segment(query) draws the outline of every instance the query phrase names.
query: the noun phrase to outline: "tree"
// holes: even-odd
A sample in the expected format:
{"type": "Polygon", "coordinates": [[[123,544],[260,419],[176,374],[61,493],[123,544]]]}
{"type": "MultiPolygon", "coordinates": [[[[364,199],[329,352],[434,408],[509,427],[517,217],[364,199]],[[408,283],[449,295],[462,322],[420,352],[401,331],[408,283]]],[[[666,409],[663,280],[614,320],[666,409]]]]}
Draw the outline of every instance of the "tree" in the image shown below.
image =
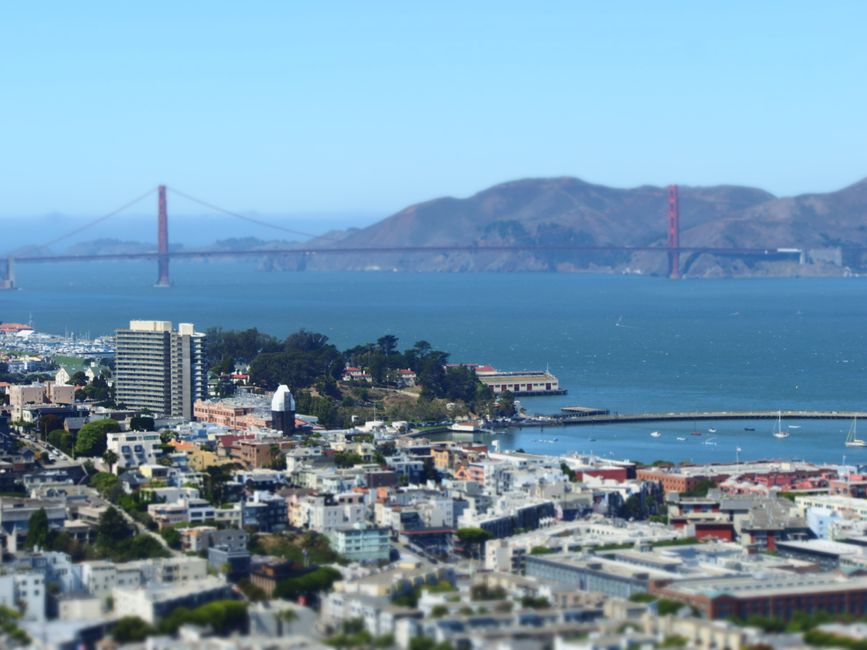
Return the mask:
{"type": "Polygon", "coordinates": [[[505,391],[498,395],[495,411],[495,415],[499,417],[512,417],[515,413],[516,410],[515,405],[515,398],[513,393],[509,391],[505,391]]]}
{"type": "Polygon", "coordinates": [[[459,528],[456,533],[459,540],[470,549],[471,555],[478,556],[481,554],[481,549],[487,540],[494,538],[492,534],[484,529],[473,527],[459,528]]]}
{"type": "Polygon", "coordinates": [[[86,386],[88,382],[87,375],[82,371],[80,370],[74,373],[73,373],[67,383],[68,385],[79,386],[86,386]]]}
{"type": "Polygon", "coordinates": [[[285,455],[278,445],[274,444],[269,448],[270,457],[269,468],[276,470],[282,470],[286,469],[286,462],[285,455]]]}
{"type": "Polygon", "coordinates": [[[101,496],[111,501],[116,501],[124,492],[119,480],[114,474],[106,472],[97,472],[90,475],[89,484],[97,490],[101,496]]]}
{"type": "Polygon", "coordinates": [[[56,429],[48,433],[47,440],[50,444],[59,449],[64,453],[68,454],[72,454],[74,443],[74,438],[72,434],[63,429],[56,429]]]}
{"type": "Polygon", "coordinates": [[[38,429],[43,439],[47,436],[50,431],[63,427],[63,419],[53,414],[45,414],[38,419],[38,429]]]}
{"type": "Polygon", "coordinates": [[[398,338],[395,336],[390,334],[379,338],[377,341],[377,345],[381,354],[388,356],[394,354],[397,348],[398,338]]]}
{"type": "Polygon", "coordinates": [[[106,437],[109,432],[116,432],[120,431],[120,425],[115,420],[109,419],[105,419],[85,424],[78,433],[74,449],[77,456],[100,456],[106,451],[106,437]]]}
{"type": "Polygon", "coordinates": [[[175,527],[168,527],[161,530],[160,534],[169,546],[170,548],[179,549],[182,541],[180,532],[175,527]]]}
{"type": "Polygon", "coordinates": [[[50,534],[49,524],[47,514],[44,508],[40,508],[29,517],[28,524],[28,531],[25,543],[26,548],[30,549],[39,548],[45,549],[48,545],[50,534]]]}
{"type": "Polygon", "coordinates": [[[145,621],[135,616],[127,616],[119,619],[112,629],[111,635],[116,642],[123,644],[128,643],[141,642],[157,631],[145,621]]]}
{"type": "Polygon", "coordinates": [[[339,468],[348,468],[363,463],[364,461],[362,457],[356,453],[348,452],[340,452],[334,456],[336,466],[339,468]]]}
{"type": "Polygon", "coordinates": [[[191,610],[185,607],[179,607],[174,610],[160,622],[159,631],[165,634],[174,634],[181,625],[190,624],[202,627],[211,627],[215,634],[222,637],[227,636],[231,633],[244,631],[247,625],[247,603],[229,600],[220,600],[211,602],[191,610]]]}
{"type": "Polygon", "coordinates": [[[119,459],[118,455],[112,450],[108,449],[103,453],[102,458],[107,465],[110,473],[113,473],[113,469],[115,464],[119,459]]]}
{"type": "Polygon", "coordinates": [[[113,506],[109,506],[105,512],[99,517],[98,523],[96,529],[96,542],[97,546],[110,549],[130,539],[134,536],[134,530],[127,522],[121,513],[113,506]]]}
{"type": "Polygon", "coordinates": [[[312,595],[330,589],[333,583],[342,578],[341,573],[332,567],[320,567],[301,576],[280,580],[274,592],[274,597],[294,600],[301,596],[312,595]]]}
{"type": "Polygon", "coordinates": [[[153,431],[155,426],[155,421],[153,417],[142,414],[134,416],[130,419],[130,429],[134,431],[153,431]]]}
{"type": "Polygon", "coordinates": [[[225,354],[218,363],[210,366],[210,371],[218,376],[232,374],[235,370],[235,360],[230,354],[225,354]]]}

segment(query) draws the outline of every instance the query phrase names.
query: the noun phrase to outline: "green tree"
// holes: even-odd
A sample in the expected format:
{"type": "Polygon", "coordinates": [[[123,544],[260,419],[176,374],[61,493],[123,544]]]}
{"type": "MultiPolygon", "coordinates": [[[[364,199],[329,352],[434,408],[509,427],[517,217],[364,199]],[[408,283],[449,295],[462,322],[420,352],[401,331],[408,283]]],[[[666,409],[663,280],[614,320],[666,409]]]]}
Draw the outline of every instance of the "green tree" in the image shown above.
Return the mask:
{"type": "Polygon", "coordinates": [[[395,353],[397,348],[398,338],[393,335],[387,334],[377,340],[377,347],[382,355],[389,356],[395,353]]]}
{"type": "Polygon", "coordinates": [[[157,631],[145,621],[135,616],[129,616],[118,619],[111,631],[111,635],[116,642],[121,644],[139,642],[143,641],[149,636],[157,631]]]}
{"type": "Polygon", "coordinates": [[[29,549],[40,548],[44,549],[48,548],[50,533],[48,517],[44,508],[40,508],[29,517],[28,524],[28,531],[24,546],[29,549]]]}
{"type": "Polygon", "coordinates": [[[113,472],[114,465],[118,462],[119,458],[117,454],[113,450],[107,449],[103,454],[102,458],[108,467],[110,473],[114,473],[113,472]]]}
{"type": "Polygon", "coordinates": [[[682,493],[682,496],[691,497],[706,497],[709,491],[717,487],[717,485],[715,481],[707,479],[701,479],[692,488],[682,493]]]}
{"type": "Polygon", "coordinates": [[[123,494],[123,489],[117,476],[107,472],[98,472],[90,475],[89,484],[93,487],[106,499],[113,502],[118,500],[123,494]]]}
{"type": "Polygon", "coordinates": [[[411,639],[410,642],[409,650],[453,650],[453,647],[450,643],[446,642],[437,643],[434,639],[424,636],[416,636],[411,639]]]}
{"type": "Polygon", "coordinates": [[[78,433],[76,440],[74,449],[77,456],[101,456],[106,450],[106,437],[109,432],[116,432],[120,431],[120,426],[118,422],[112,419],[104,419],[85,424],[78,433]]]}
{"type": "Polygon", "coordinates": [[[59,416],[51,414],[45,414],[38,419],[38,431],[42,438],[45,439],[50,431],[58,429],[63,427],[63,420],[59,416]]]}
{"type": "Polygon", "coordinates": [[[127,522],[121,513],[114,506],[110,506],[100,515],[96,529],[96,545],[107,549],[111,549],[127,540],[130,540],[134,535],[134,530],[127,522]]]}
{"type": "Polygon", "coordinates": [[[142,414],[134,416],[130,419],[130,429],[134,431],[154,431],[155,421],[153,417],[142,414]]]}
{"type": "Polygon", "coordinates": [[[56,429],[48,433],[47,441],[52,445],[67,454],[73,454],[74,438],[72,434],[63,429],[56,429]]]}
{"type": "Polygon", "coordinates": [[[465,527],[457,530],[456,534],[459,540],[469,549],[472,556],[480,556],[482,548],[486,542],[494,537],[491,533],[481,528],[471,527],[465,527]]]}
{"type": "Polygon", "coordinates": [[[331,567],[320,567],[302,575],[282,580],[278,583],[274,593],[275,597],[294,600],[301,596],[313,595],[331,588],[334,583],[342,577],[339,571],[331,567]]]}
{"type": "Polygon", "coordinates": [[[185,607],[177,608],[164,618],[159,625],[159,631],[165,634],[174,634],[181,625],[190,624],[202,627],[210,627],[217,636],[226,636],[234,632],[244,631],[247,625],[247,605],[242,602],[227,600],[221,600],[205,604],[192,610],[185,607]]]}
{"type": "Polygon", "coordinates": [[[364,461],[362,457],[356,453],[348,452],[340,452],[334,456],[336,466],[339,468],[348,468],[363,463],[364,461]]]}
{"type": "Polygon", "coordinates": [[[499,417],[512,417],[516,411],[514,394],[508,390],[499,394],[496,401],[495,415],[499,417]]]}

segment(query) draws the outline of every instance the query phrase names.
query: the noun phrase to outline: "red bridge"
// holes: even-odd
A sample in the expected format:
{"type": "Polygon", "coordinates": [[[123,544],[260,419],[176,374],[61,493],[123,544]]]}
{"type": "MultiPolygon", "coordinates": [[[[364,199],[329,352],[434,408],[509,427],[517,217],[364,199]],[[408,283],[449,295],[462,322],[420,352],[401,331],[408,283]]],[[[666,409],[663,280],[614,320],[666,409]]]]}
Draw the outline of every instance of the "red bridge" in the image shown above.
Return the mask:
{"type": "MultiPolygon", "coordinates": [[[[157,189],[157,248],[152,252],[75,255],[71,254],[10,256],[0,259],[0,289],[11,289],[15,287],[15,265],[22,263],[39,263],[106,260],[157,259],[157,287],[170,287],[169,263],[171,258],[221,258],[258,257],[274,255],[294,255],[301,256],[318,255],[365,254],[375,255],[401,253],[413,254],[453,252],[475,253],[498,252],[574,252],[576,256],[596,252],[648,252],[657,253],[668,256],[669,278],[679,278],[682,270],[680,253],[688,254],[691,261],[701,254],[708,254],[737,257],[761,257],[767,259],[799,259],[803,253],[799,248],[734,248],[681,246],[679,239],[679,206],[678,187],[674,185],[668,187],[667,246],[587,245],[502,245],[462,245],[387,247],[301,246],[271,249],[171,251],[169,246],[166,186],[161,184],[157,189]]],[[[260,225],[307,237],[311,235],[258,220],[194,198],[178,190],[172,190],[175,194],[223,214],[260,225]]],[[[150,191],[117,209],[85,225],[52,240],[45,247],[55,244],[112,217],[152,194],[154,190],[150,191]]]]}

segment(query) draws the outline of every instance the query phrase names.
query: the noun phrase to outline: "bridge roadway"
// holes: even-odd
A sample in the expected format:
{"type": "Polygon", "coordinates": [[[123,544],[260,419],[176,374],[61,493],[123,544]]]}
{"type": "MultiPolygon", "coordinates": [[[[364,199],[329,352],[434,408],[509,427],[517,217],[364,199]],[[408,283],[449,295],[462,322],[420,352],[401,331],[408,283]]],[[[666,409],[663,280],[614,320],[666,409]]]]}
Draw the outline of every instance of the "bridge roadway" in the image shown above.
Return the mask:
{"type": "Polygon", "coordinates": [[[561,415],[530,419],[511,425],[517,427],[527,427],[577,425],[594,425],[624,423],[647,423],[651,422],[748,420],[775,419],[779,417],[786,419],[846,420],[854,418],[867,418],[867,412],[843,411],[804,411],[784,410],[782,411],[705,411],[652,413],[614,413],[594,415],[561,415]]]}
{"type": "MultiPolygon", "coordinates": [[[[714,247],[684,246],[673,248],[653,245],[645,246],[611,245],[552,245],[456,245],[422,246],[306,247],[293,247],[266,249],[222,250],[171,250],[164,255],[173,259],[243,257],[250,257],[276,255],[316,255],[408,253],[412,254],[454,252],[482,253],[523,252],[604,252],[608,251],[668,253],[674,251],[684,253],[703,253],[727,255],[788,256],[796,254],[795,249],[714,247]]],[[[156,251],[129,253],[66,254],[9,256],[16,263],[33,263],[113,260],[156,259],[162,254],[156,251]]]]}

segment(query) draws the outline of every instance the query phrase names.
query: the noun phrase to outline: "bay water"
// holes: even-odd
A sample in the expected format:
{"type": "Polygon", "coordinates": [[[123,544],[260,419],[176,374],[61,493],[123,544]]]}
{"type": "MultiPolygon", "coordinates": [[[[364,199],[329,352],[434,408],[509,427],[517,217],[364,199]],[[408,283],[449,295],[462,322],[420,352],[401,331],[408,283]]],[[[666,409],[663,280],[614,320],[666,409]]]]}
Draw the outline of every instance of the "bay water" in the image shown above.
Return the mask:
{"type": "MultiPolygon", "coordinates": [[[[0,321],[33,323],[38,330],[55,333],[108,334],[132,319],[160,319],[237,329],[251,327],[282,337],[301,328],[323,332],[342,349],[389,334],[399,336],[401,349],[423,339],[450,353],[452,362],[489,363],[503,370],[550,369],[569,392],[567,396],[522,398],[521,405],[531,413],[555,413],[564,405],[594,406],[620,412],[776,410],[867,411],[867,279],[823,279],[815,278],[670,281],[664,278],[571,274],[264,273],[248,262],[172,262],[173,288],[154,288],[154,263],[110,262],[20,265],[17,270],[19,290],[0,292],[0,321]]],[[[824,462],[867,463],[867,449],[844,448],[843,441],[851,422],[839,420],[783,422],[793,426],[788,440],[771,437],[772,421],[681,422],[514,430],[499,435],[502,447],[549,453],[591,452],[616,458],[705,462],[773,458],[801,458],[824,462]],[[687,435],[698,427],[703,436],[687,435]]]]}

